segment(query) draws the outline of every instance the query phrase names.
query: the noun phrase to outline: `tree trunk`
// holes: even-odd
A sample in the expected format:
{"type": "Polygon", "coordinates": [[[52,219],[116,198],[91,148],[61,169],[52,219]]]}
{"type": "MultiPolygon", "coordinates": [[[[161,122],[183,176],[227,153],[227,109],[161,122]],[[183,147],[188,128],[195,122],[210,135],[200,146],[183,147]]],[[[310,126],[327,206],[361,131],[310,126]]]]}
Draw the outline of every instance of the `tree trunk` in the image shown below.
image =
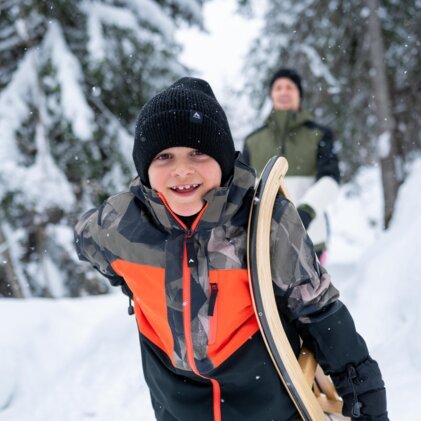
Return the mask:
{"type": "Polygon", "coordinates": [[[384,49],[383,36],[378,14],[379,4],[378,0],[367,0],[367,5],[370,11],[368,22],[369,48],[369,58],[371,66],[370,74],[372,78],[372,84],[378,122],[378,138],[377,142],[378,154],[381,166],[384,203],[384,227],[387,228],[392,217],[400,181],[399,176],[402,172],[400,171],[397,144],[394,127],[395,123],[392,114],[391,102],[387,80],[384,49]]]}
{"type": "Polygon", "coordinates": [[[9,250],[10,245],[0,228],[0,258],[2,258],[2,263],[4,266],[4,280],[0,279],[0,295],[3,295],[7,297],[23,298],[24,296],[22,289],[19,283],[18,277],[14,268],[13,259],[9,250]]]}

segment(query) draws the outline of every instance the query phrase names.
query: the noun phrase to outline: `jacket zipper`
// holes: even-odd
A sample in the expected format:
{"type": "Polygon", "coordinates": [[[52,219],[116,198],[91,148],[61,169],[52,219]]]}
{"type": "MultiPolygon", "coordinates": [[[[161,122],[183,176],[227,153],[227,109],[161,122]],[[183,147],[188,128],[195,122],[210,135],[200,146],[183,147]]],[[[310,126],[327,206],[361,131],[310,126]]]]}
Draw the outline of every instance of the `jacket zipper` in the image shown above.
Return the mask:
{"type": "Polygon", "coordinates": [[[183,325],[185,337],[185,343],[187,356],[187,360],[193,372],[198,376],[211,382],[213,391],[213,409],[214,421],[221,421],[221,396],[219,383],[214,379],[209,378],[199,373],[194,360],[194,350],[191,329],[191,295],[190,280],[191,276],[190,271],[190,266],[195,266],[196,262],[196,256],[189,255],[188,251],[193,250],[193,244],[189,242],[200,219],[208,205],[206,204],[197,217],[190,230],[185,225],[170,208],[163,195],[158,194],[163,203],[172,215],[185,231],[185,237],[183,255],[182,281],[183,289],[183,301],[182,305],[183,309],[183,325]]]}
{"type": "Polygon", "coordinates": [[[186,236],[186,240],[184,245],[183,260],[183,324],[185,336],[185,342],[188,362],[193,372],[197,375],[211,382],[213,391],[213,409],[214,421],[221,421],[221,396],[219,383],[214,379],[209,378],[201,374],[197,368],[194,359],[194,350],[191,332],[191,300],[190,279],[191,277],[189,263],[190,260],[195,260],[195,257],[189,256],[188,253],[187,242],[189,237],[186,236]]]}
{"type": "Polygon", "coordinates": [[[281,135],[280,140],[280,156],[282,156],[286,157],[286,150],[287,136],[289,128],[289,122],[291,114],[291,112],[288,112],[285,119],[285,124],[284,129],[281,135]]]}

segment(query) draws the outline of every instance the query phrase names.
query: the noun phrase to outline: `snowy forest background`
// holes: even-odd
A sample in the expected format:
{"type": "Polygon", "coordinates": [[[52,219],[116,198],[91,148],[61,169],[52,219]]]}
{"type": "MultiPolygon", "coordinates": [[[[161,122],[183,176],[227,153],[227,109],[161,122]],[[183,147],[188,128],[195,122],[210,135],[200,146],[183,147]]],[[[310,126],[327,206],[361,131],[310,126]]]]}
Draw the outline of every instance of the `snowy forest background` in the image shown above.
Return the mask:
{"type": "MultiPolygon", "coordinates": [[[[179,60],[181,45],[177,44],[174,34],[180,26],[192,25],[203,29],[202,10],[204,1],[188,0],[137,0],[77,1],[2,0],[0,12],[0,203],[0,250],[2,257],[0,268],[0,295],[8,297],[59,297],[106,293],[109,287],[99,276],[77,263],[72,244],[72,228],[78,215],[117,191],[124,190],[134,174],[131,156],[134,121],[140,108],[147,99],[189,71],[179,60]]],[[[407,176],[407,164],[413,160],[421,148],[420,124],[417,112],[420,108],[420,47],[420,0],[383,1],[380,7],[377,1],[339,1],[291,0],[256,2],[243,0],[238,2],[239,12],[250,16],[267,3],[260,32],[250,47],[249,57],[244,64],[246,86],[232,95],[239,104],[246,95],[254,110],[235,135],[238,149],[245,134],[260,124],[259,113],[265,106],[268,79],[280,65],[298,68],[304,78],[305,107],[313,111],[319,121],[332,127],[336,133],[345,182],[351,180],[362,166],[380,165],[383,171],[386,203],[385,222],[389,222],[398,187],[407,176]],[[373,32],[370,8],[374,10],[380,32],[373,32]],[[375,61],[380,53],[382,66],[375,61]],[[380,51],[373,51],[373,43],[380,51]]],[[[225,104],[234,129],[242,111],[232,103],[225,104]]]]}
{"type": "MultiPolygon", "coordinates": [[[[73,246],[73,226],[78,216],[110,195],[125,189],[135,173],[131,158],[134,124],[138,111],[149,98],[182,76],[198,74],[181,61],[183,46],[176,36],[180,30],[206,31],[203,9],[217,0],[17,0],[0,0],[0,298],[0,420],[82,419],[96,417],[101,420],[128,419],[141,409],[141,420],[153,420],[144,383],[139,385],[139,360],[132,318],[125,317],[125,298],[112,293],[105,279],[78,261],[73,246]],[[58,387],[58,392],[31,413],[38,392],[58,387]],[[103,387],[107,377],[113,381],[128,372],[128,382],[119,389],[103,387]],[[87,389],[87,396],[67,401],[69,386],[75,394],[87,389]],[[107,369],[94,380],[88,374],[101,365],[107,369]],[[92,332],[110,325],[109,337],[92,332]],[[111,397],[119,399],[121,412],[110,403],[111,397]],[[128,346],[117,349],[116,340],[128,346]],[[20,406],[14,402],[21,396],[20,406]]],[[[421,220],[419,215],[421,178],[420,93],[421,0],[230,0],[245,20],[259,17],[261,24],[242,66],[242,86],[226,86],[219,98],[228,114],[238,150],[246,133],[259,126],[268,107],[267,83],[274,71],[281,66],[299,69],[304,81],[304,107],[312,111],[321,124],[329,125],[335,131],[344,181],[339,200],[332,210],[332,241],[329,268],[357,322],[378,357],[390,389],[393,419],[415,420],[417,395],[421,345],[419,333],[421,289],[419,285],[421,220]]],[[[222,60],[219,66],[227,68],[235,64],[222,60]]]]}

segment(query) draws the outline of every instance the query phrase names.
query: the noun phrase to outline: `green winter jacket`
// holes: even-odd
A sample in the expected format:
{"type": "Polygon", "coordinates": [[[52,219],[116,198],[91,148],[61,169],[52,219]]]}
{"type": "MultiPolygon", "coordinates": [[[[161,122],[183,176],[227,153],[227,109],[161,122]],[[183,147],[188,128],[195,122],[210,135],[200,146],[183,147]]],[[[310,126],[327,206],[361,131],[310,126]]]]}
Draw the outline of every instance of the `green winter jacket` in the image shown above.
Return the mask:
{"type": "Polygon", "coordinates": [[[331,130],[315,123],[307,111],[292,111],[272,110],[266,120],[264,125],[249,135],[245,141],[243,153],[243,160],[253,167],[260,174],[269,159],[274,156],[283,156],[287,158],[289,166],[286,181],[294,202],[298,206],[305,206],[310,209],[314,218],[309,228],[309,234],[313,241],[317,250],[324,248],[327,242],[328,230],[325,214],[325,210],[329,204],[333,202],[338,192],[338,186],[340,179],[338,160],[334,147],[334,142],[331,130]]]}

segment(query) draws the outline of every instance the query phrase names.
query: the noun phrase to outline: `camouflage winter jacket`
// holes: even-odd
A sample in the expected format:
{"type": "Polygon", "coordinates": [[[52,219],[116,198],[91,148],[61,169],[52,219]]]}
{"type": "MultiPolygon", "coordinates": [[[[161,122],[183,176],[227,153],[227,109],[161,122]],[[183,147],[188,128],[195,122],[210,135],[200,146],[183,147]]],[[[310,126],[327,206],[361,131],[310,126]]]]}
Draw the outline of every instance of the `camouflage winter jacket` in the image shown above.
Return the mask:
{"type": "MultiPolygon", "coordinates": [[[[165,203],[159,194],[136,181],[130,186],[130,191],[111,197],[99,208],[87,212],[76,226],[76,246],[80,259],[88,261],[115,285],[127,284],[133,295],[135,313],[140,335],[144,375],[151,392],[152,403],[158,420],[221,420],[239,420],[287,419],[297,414],[267,355],[253,310],[249,288],[246,261],[246,230],[255,181],[254,171],[237,159],[233,177],[227,186],[210,191],[205,197],[206,204],[190,228],[186,227],[165,203]]],[[[352,319],[341,326],[344,332],[320,332],[320,323],[332,316],[346,313],[346,308],[337,300],[338,294],[325,271],[314,258],[314,251],[293,204],[280,197],[276,202],[272,221],[271,244],[272,272],[275,290],[285,326],[295,350],[298,351],[298,331],[304,337],[329,372],[341,372],[348,363],[358,363],[367,357],[367,349],[353,327],[352,319]],[[338,352],[328,349],[335,334],[339,339],[338,352]],[[340,350],[351,345],[353,349],[344,358],[340,350]]]]}

